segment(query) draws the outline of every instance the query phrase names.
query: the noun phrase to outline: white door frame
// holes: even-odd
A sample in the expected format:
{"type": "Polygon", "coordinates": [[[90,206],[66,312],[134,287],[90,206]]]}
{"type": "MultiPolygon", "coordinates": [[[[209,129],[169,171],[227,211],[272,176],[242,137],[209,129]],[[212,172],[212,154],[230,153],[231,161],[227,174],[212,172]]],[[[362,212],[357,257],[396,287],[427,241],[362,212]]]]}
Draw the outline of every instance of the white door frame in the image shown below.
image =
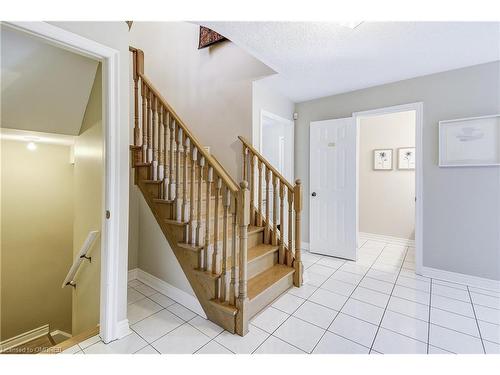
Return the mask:
{"type": "MultiPolygon", "coordinates": [[[[423,151],[423,140],[422,136],[423,128],[423,102],[411,103],[365,111],[361,111],[353,113],[356,125],[357,148],[356,157],[356,174],[359,178],[359,140],[360,119],[366,117],[414,110],[416,113],[416,122],[415,126],[416,136],[415,140],[416,156],[415,179],[416,188],[415,192],[416,196],[415,217],[415,247],[416,269],[416,274],[422,274],[423,260],[423,151]]],[[[357,232],[359,237],[359,179],[357,177],[356,191],[356,212],[357,232]]]]}
{"type": "Polygon", "coordinates": [[[128,319],[118,320],[119,306],[126,306],[126,293],[118,293],[127,286],[119,284],[120,279],[126,281],[126,276],[120,278],[119,274],[127,275],[127,269],[119,269],[120,248],[125,252],[129,245],[120,239],[120,226],[124,225],[121,221],[128,216],[128,207],[120,207],[120,164],[129,160],[122,161],[120,157],[120,150],[128,147],[128,139],[120,138],[120,110],[119,99],[120,95],[119,78],[120,54],[117,50],[44,22],[1,22],[6,26],[36,36],[57,47],[100,61],[102,65],[103,111],[105,175],[104,200],[104,209],[102,215],[100,317],[100,335],[104,342],[109,342],[125,335],[129,332],[128,319]],[[105,211],[111,212],[110,218],[106,219],[105,211]]]}
{"type": "Polygon", "coordinates": [[[295,178],[294,165],[294,157],[295,153],[294,140],[294,133],[295,135],[294,126],[294,121],[287,119],[275,114],[265,110],[260,110],[259,137],[259,151],[262,155],[262,149],[263,141],[262,143],[263,127],[263,118],[266,117],[280,122],[286,125],[291,127],[292,133],[292,149],[291,166],[291,170],[292,178],[290,182],[294,182],[295,178]]]}

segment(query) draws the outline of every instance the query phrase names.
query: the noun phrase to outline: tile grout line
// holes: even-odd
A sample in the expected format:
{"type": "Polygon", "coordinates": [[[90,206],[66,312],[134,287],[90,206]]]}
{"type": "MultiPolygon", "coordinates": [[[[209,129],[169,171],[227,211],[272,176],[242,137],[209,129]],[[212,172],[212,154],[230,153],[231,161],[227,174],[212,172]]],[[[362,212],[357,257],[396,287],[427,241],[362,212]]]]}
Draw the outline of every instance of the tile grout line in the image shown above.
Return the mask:
{"type": "MultiPolygon", "coordinates": [[[[378,255],[372,263],[368,269],[357,284],[344,303],[340,308],[338,312],[333,320],[323,334],[320,339],[315,345],[311,352],[312,353],[313,353],[317,346],[321,341],[327,332],[331,332],[328,330],[335,321],[340,313],[351,297],[352,295],[366,276],[367,273],[371,270],[373,265],[381,255],[387,245],[386,243],[378,255]]],[[[369,350],[368,354],[370,353],[371,349],[370,347],[369,350]]]]}
{"type": "Polygon", "coordinates": [[[433,280],[432,277],[430,281],[429,298],[429,311],[428,320],[427,325],[428,323],[428,327],[427,334],[428,332],[427,341],[427,354],[429,354],[430,338],[431,317],[431,313],[432,295],[432,284],[433,280]]]}
{"type": "MultiPolygon", "coordinates": [[[[308,299],[303,299],[303,302],[280,324],[278,326],[269,336],[252,351],[252,355],[272,336],[281,340],[288,344],[293,346],[298,349],[308,354],[310,354],[294,345],[274,335],[274,334],[283,324],[289,320],[298,309],[308,301],[308,299]]],[[[320,286],[314,287],[318,288],[310,295],[312,296],[330,277],[338,271],[337,268],[327,279],[320,284],[320,286]]],[[[274,301],[276,301],[288,292],[288,289],[287,291],[274,300],[269,306],[270,306],[282,312],[286,313],[286,312],[277,308],[273,306],[274,301]]],[[[313,265],[317,263],[322,258],[320,257],[313,265]]],[[[294,297],[300,298],[302,297],[295,296],[294,297]]],[[[299,319],[295,315],[294,318],[299,319]]],[[[306,322],[310,324],[312,323],[306,322]]],[[[267,333],[267,331],[263,331],[267,333]]]]}
{"type": "Polygon", "coordinates": [[[469,288],[469,286],[467,286],[467,290],[474,315],[479,335],[480,340],[482,345],[484,355],[486,352],[484,342],[482,336],[481,331],[478,320],[476,314],[473,301],[471,295],[469,288]]]}
{"type": "MultiPolygon", "coordinates": [[[[381,318],[375,334],[371,345],[370,348],[370,353],[372,349],[373,351],[373,347],[377,337],[380,330],[380,328],[386,312],[387,311],[387,307],[392,297],[393,292],[396,286],[397,281],[401,272],[402,267],[403,269],[403,264],[401,264],[396,281],[395,281],[385,308],[381,318]]],[[[408,247],[406,247],[405,255],[405,259],[408,251],[408,247]]]]}
{"type": "MultiPolygon", "coordinates": [[[[299,308],[307,302],[311,302],[323,307],[328,308],[328,307],[321,305],[309,300],[309,298],[327,282],[346,262],[345,260],[342,265],[334,270],[332,274],[328,277],[318,286],[307,284],[316,288],[316,290],[298,306],[294,311],[290,314],[270,304],[270,306],[280,311],[289,315],[266,339],[252,352],[252,355],[256,351],[272,336],[308,354],[312,353],[316,346],[323,337],[328,330],[328,327],[325,331],[310,353],[309,353],[286,341],[274,335],[275,332],[287,321],[293,316],[293,317],[309,324],[311,324],[319,328],[325,329],[292,315],[299,309],[299,308]]],[[[319,257],[310,267],[315,264],[323,258],[319,257]]],[[[341,311],[338,311],[333,320],[334,320],[341,311]]],[[[328,268],[333,269],[333,268],[327,266],[323,266],[328,268]]],[[[277,300],[277,299],[281,297],[276,298],[273,302],[277,300]]],[[[282,294],[288,293],[288,291],[282,294]]],[[[294,296],[300,298],[302,297],[294,296]]],[[[337,310],[329,309],[335,311],[337,310]]]]}

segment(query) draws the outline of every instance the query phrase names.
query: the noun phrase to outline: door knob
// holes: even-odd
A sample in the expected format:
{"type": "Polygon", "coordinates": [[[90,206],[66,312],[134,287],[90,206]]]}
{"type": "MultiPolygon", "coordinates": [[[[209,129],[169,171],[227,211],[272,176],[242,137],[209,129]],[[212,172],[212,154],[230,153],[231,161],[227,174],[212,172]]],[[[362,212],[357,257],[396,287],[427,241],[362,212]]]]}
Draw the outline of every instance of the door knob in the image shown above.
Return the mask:
{"type": "Polygon", "coordinates": [[[316,192],[313,192],[312,195],[314,197],[316,197],[317,193],[316,195],[316,192]]]}

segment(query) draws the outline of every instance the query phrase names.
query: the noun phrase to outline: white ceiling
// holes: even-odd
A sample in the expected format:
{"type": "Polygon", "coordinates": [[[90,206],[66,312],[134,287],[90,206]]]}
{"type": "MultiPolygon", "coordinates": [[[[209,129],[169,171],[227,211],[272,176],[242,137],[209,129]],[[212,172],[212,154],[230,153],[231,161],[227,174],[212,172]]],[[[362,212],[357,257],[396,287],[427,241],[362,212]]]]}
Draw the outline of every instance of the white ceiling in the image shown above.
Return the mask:
{"type": "Polygon", "coordinates": [[[298,102],[430,74],[493,61],[500,60],[500,22],[364,22],[354,30],[336,23],[274,22],[200,22],[208,27],[222,34],[275,70],[278,74],[265,79],[266,83],[294,101],[298,102]]]}
{"type": "Polygon", "coordinates": [[[0,127],[70,135],[78,136],[97,68],[98,62],[93,60],[50,45],[39,39],[5,27],[1,25],[1,103],[2,109],[0,127]]]}

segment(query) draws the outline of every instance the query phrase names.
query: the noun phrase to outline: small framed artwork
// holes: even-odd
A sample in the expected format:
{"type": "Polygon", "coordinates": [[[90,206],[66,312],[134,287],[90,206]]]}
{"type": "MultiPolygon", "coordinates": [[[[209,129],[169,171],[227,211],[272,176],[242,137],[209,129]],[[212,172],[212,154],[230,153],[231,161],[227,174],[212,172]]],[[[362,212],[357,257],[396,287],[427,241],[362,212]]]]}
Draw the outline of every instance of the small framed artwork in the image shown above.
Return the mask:
{"type": "Polygon", "coordinates": [[[500,166],[500,115],[485,116],[442,121],[439,122],[439,167],[486,166],[500,166]]]}
{"type": "Polygon", "coordinates": [[[398,169],[403,170],[414,170],[415,168],[415,147],[406,147],[404,148],[398,148],[398,169]]]}
{"type": "Polygon", "coordinates": [[[391,149],[377,149],[373,150],[373,169],[376,170],[393,170],[392,155],[393,150],[391,149]]]}

